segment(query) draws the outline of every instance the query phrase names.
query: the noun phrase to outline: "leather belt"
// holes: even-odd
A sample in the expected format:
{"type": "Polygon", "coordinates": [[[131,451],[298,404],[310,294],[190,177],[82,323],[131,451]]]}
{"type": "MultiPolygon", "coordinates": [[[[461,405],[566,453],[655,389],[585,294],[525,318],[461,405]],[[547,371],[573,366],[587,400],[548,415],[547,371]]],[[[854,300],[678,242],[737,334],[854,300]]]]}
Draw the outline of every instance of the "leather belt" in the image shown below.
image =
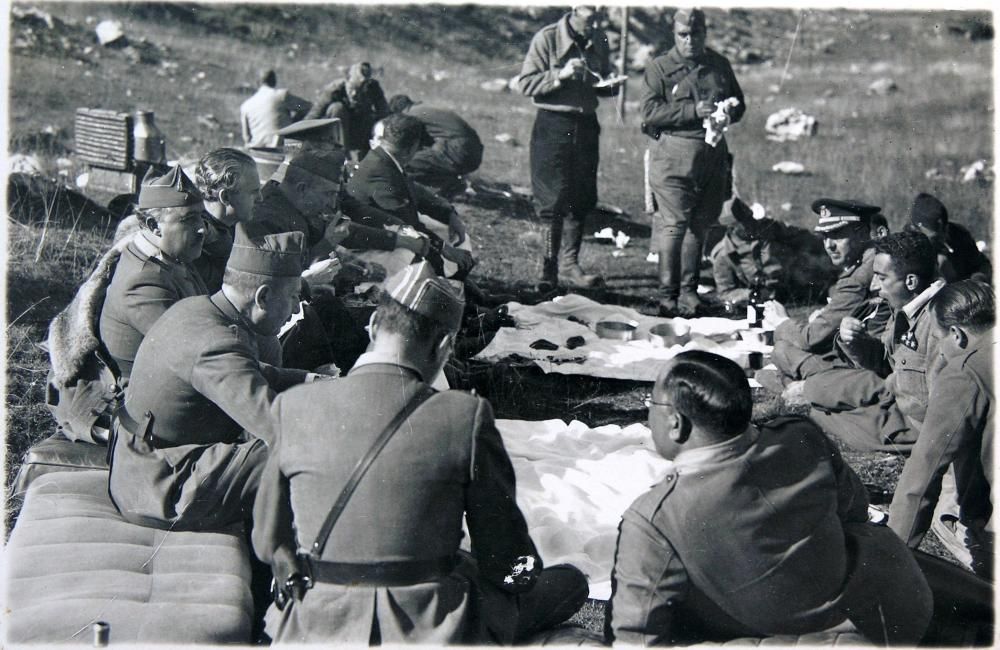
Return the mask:
{"type": "Polygon", "coordinates": [[[152,432],[152,414],[147,411],[141,421],[134,419],[124,405],[117,409],[114,415],[114,419],[118,421],[119,425],[133,435],[141,438],[148,444],[157,449],[167,448],[174,445],[156,436],[152,432]]]}
{"type": "Polygon", "coordinates": [[[425,560],[364,563],[350,563],[319,561],[310,559],[307,555],[301,553],[300,557],[309,573],[309,578],[315,583],[325,583],[349,585],[386,586],[402,586],[434,581],[450,574],[458,564],[458,558],[454,555],[425,560]]]}

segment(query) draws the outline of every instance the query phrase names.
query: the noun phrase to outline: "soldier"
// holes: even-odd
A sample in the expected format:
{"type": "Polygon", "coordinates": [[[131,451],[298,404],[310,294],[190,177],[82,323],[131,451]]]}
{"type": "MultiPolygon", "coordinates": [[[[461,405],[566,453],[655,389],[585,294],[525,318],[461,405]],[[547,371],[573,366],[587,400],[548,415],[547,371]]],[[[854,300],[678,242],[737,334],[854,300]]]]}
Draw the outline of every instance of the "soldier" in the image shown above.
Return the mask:
{"type": "Polygon", "coordinates": [[[903,231],[874,242],[873,287],[891,310],[890,320],[881,338],[872,337],[858,318],[847,316],[840,321],[839,340],[853,367],[829,369],[808,377],[803,384],[803,397],[812,404],[811,416],[826,433],[859,450],[909,453],[922,428],[928,402],[928,379],[941,364],[937,350],[939,337],[926,306],[945,283],[937,278],[935,251],[929,239],[920,233],[903,231]]]}
{"type": "Polygon", "coordinates": [[[889,525],[913,550],[919,546],[929,528],[942,493],[942,480],[947,470],[953,471],[958,512],[951,523],[935,526],[934,530],[956,558],[977,574],[991,581],[993,572],[993,535],[991,486],[995,484],[993,478],[994,393],[992,363],[994,352],[995,299],[990,285],[974,280],[966,280],[944,286],[927,307],[940,340],[939,348],[948,363],[932,380],[927,410],[920,435],[907,460],[895,491],[890,509],[889,525]]]}
{"type": "Polygon", "coordinates": [[[213,293],[221,288],[223,275],[233,243],[234,227],[237,222],[251,219],[255,200],[260,200],[260,180],[254,159],[242,152],[231,148],[219,148],[200,158],[195,173],[195,181],[204,201],[206,232],[201,254],[193,264],[205,283],[208,293],[213,293]]]}
{"type": "Polygon", "coordinates": [[[906,228],[922,233],[930,239],[937,252],[939,269],[942,276],[948,283],[970,278],[988,283],[992,283],[992,266],[988,258],[979,250],[973,237],[964,226],[949,221],[948,211],[936,197],[926,193],[920,193],[915,197],[910,213],[910,220],[906,228]]]}
{"type": "Polygon", "coordinates": [[[931,591],[914,558],[889,529],[868,524],[866,489],[829,440],[808,420],[786,416],[759,426],[751,425],[752,397],[742,369],[726,358],[702,351],[687,351],[670,360],[657,379],[649,406],[649,422],[656,451],[674,462],[668,476],[632,504],[622,517],[612,577],[612,597],[604,620],[612,641],[633,645],[686,645],[739,638],[817,632],[848,621],[868,639],[876,644],[916,644],[929,624],[933,606],[931,591]],[[734,521],[724,535],[719,529],[734,521]]]}
{"type": "Polygon", "coordinates": [[[124,248],[107,291],[99,322],[100,337],[117,366],[123,382],[128,381],[139,345],[150,328],[171,305],[186,297],[202,295],[208,292],[203,280],[191,264],[201,254],[205,233],[201,195],[179,166],[158,177],[152,169],[146,174],[139,193],[137,211],[138,232],[124,248]]]}
{"type": "Polygon", "coordinates": [[[705,14],[699,9],[678,9],[673,16],[674,46],[668,53],[653,60],[645,72],[642,97],[643,131],[657,141],[651,146],[649,180],[657,208],[653,218],[659,256],[659,302],[661,315],[690,317],[696,314],[702,304],[697,292],[702,251],[706,232],[717,220],[724,201],[730,197],[732,160],[724,136],[714,146],[706,141],[705,119],[717,110],[718,103],[732,98],[738,103],[728,110],[728,124],[739,122],[745,111],[743,93],[726,58],[705,46],[706,34],[705,14]]]}
{"type": "MultiPolygon", "coordinates": [[[[874,253],[871,248],[870,229],[870,218],[881,211],[879,207],[855,201],[822,198],[813,202],[811,210],[820,216],[815,231],[821,235],[826,252],[833,264],[840,272],[834,285],[830,288],[827,305],[813,313],[807,322],[790,319],[784,306],[775,300],[765,304],[765,322],[774,328],[774,348],[772,359],[780,373],[778,389],[791,380],[799,380],[843,363],[833,363],[834,336],[843,318],[866,306],[875,294],[871,289],[874,253]]],[[[873,328],[872,335],[879,335],[885,320],[881,319],[866,321],[866,326],[873,328]]]]}
{"type": "Polygon", "coordinates": [[[433,141],[433,145],[420,149],[406,166],[405,171],[416,182],[434,189],[439,195],[448,198],[465,188],[465,176],[476,171],[482,162],[484,147],[476,131],[456,113],[446,109],[423,106],[406,95],[395,95],[389,101],[389,114],[406,113],[420,120],[433,141]]]}
{"type": "Polygon", "coordinates": [[[570,617],[588,595],[585,577],[570,565],[544,569],[516,502],[514,473],[486,400],[458,391],[437,392],[428,385],[448,360],[463,313],[462,298],[448,281],[437,277],[426,260],[406,268],[389,279],[371,324],[373,345],[346,378],[320,386],[301,387],[279,396],[272,408],[279,442],[267,463],[255,508],[254,547],[260,558],[270,561],[287,600],[276,627],[268,630],[275,642],[312,642],[360,644],[513,642],[570,617]],[[459,552],[464,516],[471,539],[472,555],[459,552]],[[365,403],[365,417],[356,417],[360,403],[365,403]]]}
{"type": "Polygon", "coordinates": [[[308,102],[292,94],[285,88],[278,89],[275,70],[267,69],[261,72],[259,89],[249,98],[240,105],[240,117],[243,141],[246,147],[273,147],[280,144],[279,130],[305,115],[308,109],[308,102]]]}
{"type": "Polygon", "coordinates": [[[597,204],[597,172],[599,164],[599,126],[596,114],[598,98],[616,95],[623,80],[603,81],[612,72],[606,33],[597,27],[601,15],[593,5],[578,5],[556,23],[546,26],[533,37],[517,81],[520,91],[531,98],[538,110],[531,137],[530,156],[532,190],[539,220],[550,222],[546,234],[542,278],[538,289],[548,291],[561,285],[573,288],[588,288],[601,284],[598,276],[585,273],[579,264],[585,217],[597,204]]]}
{"type": "Polygon", "coordinates": [[[323,88],[312,107],[306,115],[305,119],[330,118],[337,118],[341,120],[343,131],[343,146],[353,158],[360,160],[365,157],[369,149],[368,143],[374,124],[388,114],[388,107],[384,93],[378,81],[372,78],[372,70],[369,62],[361,62],[349,66],[345,80],[332,82],[323,88]]]}
{"type": "Polygon", "coordinates": [[[275,443],[275,430],[269,409],[278,392],[310,378],[305,371],[282,369],[271,348],[258,347],[260,337],[273,337],[298,307],[303,242],[300,232],[269,236],[258,242],[235,242],[221,290],[211,296],[197,296],[177,302],[149,331],[136,357],[132,382],[127,386],[124,407],[117,414],[111,453],[110,495],[124,518],[132,523],[183,530],[219,529],[248,519],[269,445],[275,443]]]}

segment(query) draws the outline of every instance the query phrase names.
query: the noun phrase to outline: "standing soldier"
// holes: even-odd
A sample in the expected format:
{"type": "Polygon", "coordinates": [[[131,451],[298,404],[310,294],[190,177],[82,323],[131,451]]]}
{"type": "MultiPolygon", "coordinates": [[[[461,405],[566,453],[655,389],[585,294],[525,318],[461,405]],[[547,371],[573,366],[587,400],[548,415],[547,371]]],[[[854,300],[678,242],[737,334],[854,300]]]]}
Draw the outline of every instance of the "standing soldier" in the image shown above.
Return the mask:
{"type": "Polygon", "coordinates": [[[717,104],[733,98],[737,103],[728,109],[728,118],[722,121],[721,126],[740,121],[745,111],[743,94],[727,58],[705,47],[706,29],[704,12],[697,9],[678,9],[673,18],[674,47],[666,54],[655,59],[645,72],[642,100],[644,132],[656,141],[652,147],[650,165],[650,184],[658,208],[654,216],[654,228],[659,254],[660,314],[666,316],[693,316],[701,304],[697,291],[704,238],[708,228],[717,221],[724,201],[731,195],[731,158],[724,137],[714,145],[706,141],[705,119],[717,111],[717,104]]]}
{"type": "Polygon", "coordinates": [[[592,287],[600,283],[600,277],[583,272],[578,261],[583,235],[584,219],[597,203],[597,172],[599,161],[599,124],[595,113],[600,96],[607,97],[617,95],[621,81],[604,81],[611,71],[607,36],[597,26],[599,15],[594,6],[576,6],[556,23],[546,26],[534,36],[517,81],[520,91],[531,98],[538,110],[531,137],[530,156],[532,189],[539,219],[551,222],[546,235],[541,290],[551,290],[559,284],[570,287],[592,287]]]}

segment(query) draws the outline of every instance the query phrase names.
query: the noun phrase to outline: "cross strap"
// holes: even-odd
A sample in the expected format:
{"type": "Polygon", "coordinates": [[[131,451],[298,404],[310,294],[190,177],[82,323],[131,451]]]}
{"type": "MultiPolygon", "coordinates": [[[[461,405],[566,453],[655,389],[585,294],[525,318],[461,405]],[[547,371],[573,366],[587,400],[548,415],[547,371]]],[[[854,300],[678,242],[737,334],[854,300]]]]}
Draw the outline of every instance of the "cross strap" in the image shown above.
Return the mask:
{"type": "Polygon", "coordinates": [[[318,560],[336,523],[361,480],[373,462],[401,425],[419,406],[436,392],[428,386],[422,386],[418,390],[404,406],[386,426],[363,457],[359,459],[344,487],[334,503],[309,551],[309,556],[313,559],[318,560]]]}

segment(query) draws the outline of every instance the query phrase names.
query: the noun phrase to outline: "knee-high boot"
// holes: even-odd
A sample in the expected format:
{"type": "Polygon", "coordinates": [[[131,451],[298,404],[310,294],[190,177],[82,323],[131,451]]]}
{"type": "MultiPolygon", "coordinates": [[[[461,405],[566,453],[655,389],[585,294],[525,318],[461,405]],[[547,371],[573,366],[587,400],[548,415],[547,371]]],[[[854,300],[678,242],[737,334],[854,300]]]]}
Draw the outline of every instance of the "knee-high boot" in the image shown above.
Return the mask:
{"type": "Polygon", "coordinates": [[[579,252],[581,248],[583,235],[583,222],[568,215],[563,218],[562,240],[559,249],[559,273],[561,277],[560,282],[564,286],[572,288],[591,288],[602,284],[599,276],[585,273],[579,265],[579,252]]]}

